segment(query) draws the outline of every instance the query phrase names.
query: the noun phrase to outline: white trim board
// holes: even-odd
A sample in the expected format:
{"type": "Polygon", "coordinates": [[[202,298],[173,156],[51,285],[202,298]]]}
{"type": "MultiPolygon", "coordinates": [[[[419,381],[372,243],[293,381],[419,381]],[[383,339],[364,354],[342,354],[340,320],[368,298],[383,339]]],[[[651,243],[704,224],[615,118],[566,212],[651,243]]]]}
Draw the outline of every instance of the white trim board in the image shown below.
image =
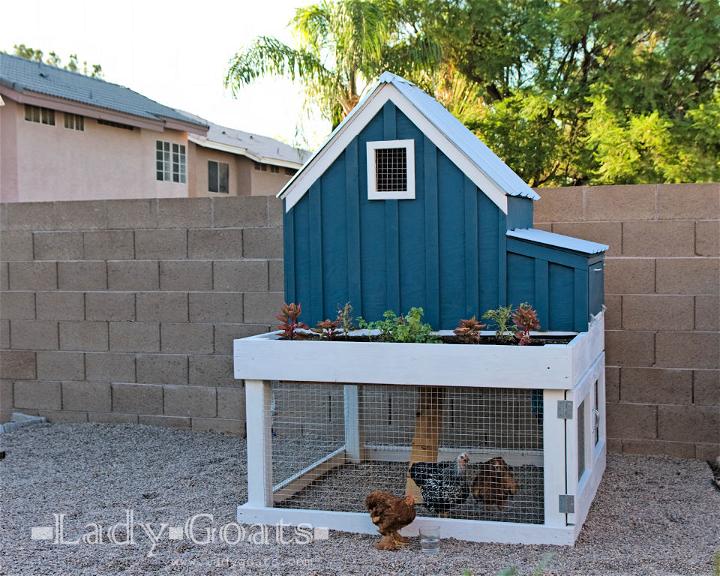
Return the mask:
{"type": "MultiPolygon", "coordinates": [[[[573,546],[577,535],[574,526],[557,527],[540,524],[529,524],[417,516],[413,523],[401,530],[401,534],[411,537],[417,536],[420,528],[425,525],[439,526],[441,539],[455,538],[467,541],[535,545],[558,545],[573,546]]],[[[276,525],[281,522],[293,526],[321,527],[344,532],[378,535],[377,528],[371,521],[368,513],[283,508],[259,507],[246,504],[237,507],[237,521],[241,524],[253,524],[276,525]]]]}
{"type": "Polygon", "coordinates": [[[462,172],[507,215],[507,194],[450,139],[426,117],[392,84],[385,83],[378,86],[348,117],[346,123],[340,126],[335,134],[306,164],[286,185],[277,196],[285,200],[285,211],[289,212],[307,192],[311,186],[332,164],[382,108],[386,102],[390,101],[424,133],[462,172]]]}
{"type": "Polygon", "coordinates": [[[367,191],[369,200],[410,200],[415,199],[416,195],[415,188],[415,168],[414,139],[405,139],[403,140],[394,140],[370,141],[366,143],[367,153],[367,191]],[[405,190],[383,191],[377,191],[377,173],[376,166],[377,158],[376,151],[382,149],[393,149],[405,149],[406,159],[405,171],[406,183],[405,190]]]}

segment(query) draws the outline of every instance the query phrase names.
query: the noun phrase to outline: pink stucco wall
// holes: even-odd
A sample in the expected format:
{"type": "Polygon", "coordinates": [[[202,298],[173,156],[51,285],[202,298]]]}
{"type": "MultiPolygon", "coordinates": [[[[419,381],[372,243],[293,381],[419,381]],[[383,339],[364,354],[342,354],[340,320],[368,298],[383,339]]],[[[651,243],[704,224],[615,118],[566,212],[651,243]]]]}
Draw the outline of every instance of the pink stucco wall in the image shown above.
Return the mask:
{"type": "Polygon", "coordinates": [[[26,121],[24,117],[24,106],[5,98],[5,106],[0,107],[0,151],[3,155],[0,170],[0,201],[35,201],[162,197],[188,197],[188,184],[160,181],[156,181],[155,164],[156,139],[188,145],[187,133],[173,130],[158,131],[136,128],[132,131],[100,124],[94,119],[85,117],[85,131],[78,131],[65,128],[63,113],[56,110],[54,126],[26,121]]]}

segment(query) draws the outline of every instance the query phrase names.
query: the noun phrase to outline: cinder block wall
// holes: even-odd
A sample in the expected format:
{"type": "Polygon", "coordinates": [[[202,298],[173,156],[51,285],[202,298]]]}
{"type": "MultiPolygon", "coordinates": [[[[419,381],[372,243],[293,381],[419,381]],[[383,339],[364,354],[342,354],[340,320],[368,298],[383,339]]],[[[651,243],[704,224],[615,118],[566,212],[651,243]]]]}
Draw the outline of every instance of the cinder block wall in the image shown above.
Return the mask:
{"type": "Polygon", "coordinates": [[[606,346],[608,409],[608,431],[612,450],[630,453],[657,453],[683,457],[714,458],[720,451],[720,184],[697,185],[650,185],[539,189],[542,199],[536,203],[535,220],[538,227],[605,243],[610,246],[606,267],[606,346]]]}
{"type": "MultiPolygon", "coordinates": [[[[137,422],[239,432],[244,428],[242,385],[232,379],[232,339],[269,330],[282,300],[281,206],[275,199],[251,198],[141,200],[0,205],[0,414],[15,408],[59,420],[137,422]]],[[[661,453],[687,457],[708,458],[720,454],[720,184],[541,189],[535,212],[538,227],[610,244],[606,276],[608,416],[612,450],[633,453],[661,453]]]]}
{"type": "Polygon", "coordinates": [[[268,330],[283,299],[281,205],[275,198],[242,197],[215,199],[174,199],[0,204],[0,415],[7,417],[12,408],[58,421],[135,422],[221,431],[242,432],[244,428],[243,387],[232,376],[232,339],[268,330]]]}

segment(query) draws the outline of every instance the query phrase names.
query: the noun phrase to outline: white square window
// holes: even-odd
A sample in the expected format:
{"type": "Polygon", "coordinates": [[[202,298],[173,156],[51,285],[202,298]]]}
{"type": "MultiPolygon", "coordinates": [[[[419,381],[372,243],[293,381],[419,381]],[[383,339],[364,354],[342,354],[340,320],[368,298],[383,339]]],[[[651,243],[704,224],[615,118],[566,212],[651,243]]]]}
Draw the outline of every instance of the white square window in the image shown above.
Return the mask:
{"type": "Polygon", "coordinates": [[[414,140],[408,140],[376,141],[367,143],[368,200],[415,199],[415,173],[414,140]]]}

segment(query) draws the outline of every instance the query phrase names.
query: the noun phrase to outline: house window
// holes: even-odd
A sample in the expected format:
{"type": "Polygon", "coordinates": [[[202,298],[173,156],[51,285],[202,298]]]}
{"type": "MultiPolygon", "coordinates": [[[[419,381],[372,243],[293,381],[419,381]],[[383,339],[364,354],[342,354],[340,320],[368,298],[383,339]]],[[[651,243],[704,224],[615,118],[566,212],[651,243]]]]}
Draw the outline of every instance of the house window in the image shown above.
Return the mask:
{"type": "Polygon", "coordinates": [[[40,123],[48,125],[55,125],[55,111],[47,108],[39,107],[25,104],[25,121],[40,123]]]}
{"type": "Polygon", "coordinates": [[[291,176],[293,175],[298,171],[292,168],[287,168],[287,166],[284,170],[285,174],[291,176]]]}
{"type": "Polygon", "coordinates": [[[415,199],[415,191],[414,140],[397,140],[393,141],[387,141],[367,142],[367,149],[368,198],[372,200],[403,199],[415,199]]]}
{"type": "Polygon", "coordinates": [[[64,128],[71,129],[79,131],[84,131],[84,117],[80,115],[72,114],[68,113],[64,113],[64,128]]]}
{"type": "Polygon", "coordinates": [[[160,181],[170,181],[180,183],[186,183],[186,150],[184,145],[162,141],[156,141],[156,179],[160,181]]]}
{"type": "Polygon", "coordinates": [[[254,162],[254,166],[255,170],[266,171],[267,171],[267,166],[268,165],[257,162],[254,162]]]}
{"type": "Polygon", "coordinates": [[[277,166],[271,165],[270,168],[271,173],[279,173],[279,167],[277,166]]]}
{"type": "Polygon", "coordinates": [[[208,161],[208,188],[209,192],[222,193],[229,193],[229,188],[228,184],[229,180],[229,164],[221,162],[212,161],[208,161]]]}

